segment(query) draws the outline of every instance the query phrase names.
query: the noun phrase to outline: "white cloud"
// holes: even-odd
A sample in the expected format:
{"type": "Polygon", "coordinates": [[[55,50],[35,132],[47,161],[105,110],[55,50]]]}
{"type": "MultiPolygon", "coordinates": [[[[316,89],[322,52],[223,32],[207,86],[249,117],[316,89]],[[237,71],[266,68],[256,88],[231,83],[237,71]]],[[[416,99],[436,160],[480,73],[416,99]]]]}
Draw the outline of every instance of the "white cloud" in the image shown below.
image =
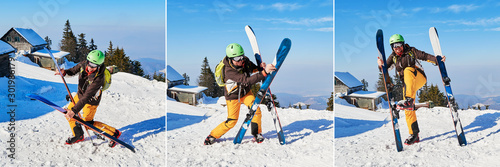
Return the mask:
{"type": "Polygon", "coordinates": [[[500,31],[500,27],[498,27],[496,28],[486,29],[486,31],[500,31]]]}
{"type": "Polygon", "coordinates": [[[312,31],[327,32],[333,32],[334,30],[334,28],[332,27],[325,27],[323,28],[317,28],[313,29],[309,29],[307,30],[312,31]]]}
{"type": "Polygon", "coordinates": [[[291,11],[299,9],[303,7],[304,6],[297,4],[299,3],[274,3],[274,4],[266,6],[267,5],[258,5],[254,7],[258,10],[266,10],[268,9],[280,11],[280,12],[285,11],[291,11]]]}
{"type": "Polygon", "coordinates": [[[321,24],[330,22],[331,23],[333,24],[334,17],[323,17],[321,18],[304,18],[297,20],[290,19],[286,18],[270,18],[260,19],[262,20],[275,23],[283,23],[295,25],[302,25],[309,26],[321,24]]]}
{"type": "Polygon", "coordinates": [[[452,5],[446,8],[449,11],[451,11],[455,13],[466,12],[468,12],[476,9],[480,7],[478,6],[473,4],[467,5],[458,5],[454,4],[456,5],[452,5]]]}

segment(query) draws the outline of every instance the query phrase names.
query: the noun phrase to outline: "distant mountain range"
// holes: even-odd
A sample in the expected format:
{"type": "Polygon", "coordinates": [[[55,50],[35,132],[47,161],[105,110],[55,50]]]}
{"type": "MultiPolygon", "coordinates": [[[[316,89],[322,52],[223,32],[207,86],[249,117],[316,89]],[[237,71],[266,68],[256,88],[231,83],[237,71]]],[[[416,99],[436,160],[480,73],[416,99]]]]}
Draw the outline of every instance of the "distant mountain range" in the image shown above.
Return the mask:
{"type": "Polygon", "coordinates": [[[499,110],[500,108],[500,96],[494,97],[481,98],[473,95],[455,95],[459,108],[466,109],[470,106],[477,105],[475,104],[480,103],[486,105],[490,105],[489,108],[490,109],[499,110]]]}
{"type": "MultiPolygon", "coordinates": [[[[329,95],[323,96],[304,96],[295,94],[281,93],[274,93],[277,97],[277,99],[280,103],[281,107],[287,107],[290,105],[294,106],[292,105],[299,103],[299,102],[307,104],[311,104],[310,108],[312,109],[319,110],[325,110],[327,107],[327,103],[328,99],[330,96],[329,95]]],[[[307,108],[303,105],[303,109],[307,108]]]]}
{"type": "Polygon", "coordinates": [[[160,72],[165,73],[166,65],[165,66],[165,61],[164,59],[162,60],[150,58],[141,58],[136,61],[139,61],[141,64],[141,66],[144,71],[145,74],[148,74],[152,76],[154,73],[154,72],[158,73],[160,72]]]}

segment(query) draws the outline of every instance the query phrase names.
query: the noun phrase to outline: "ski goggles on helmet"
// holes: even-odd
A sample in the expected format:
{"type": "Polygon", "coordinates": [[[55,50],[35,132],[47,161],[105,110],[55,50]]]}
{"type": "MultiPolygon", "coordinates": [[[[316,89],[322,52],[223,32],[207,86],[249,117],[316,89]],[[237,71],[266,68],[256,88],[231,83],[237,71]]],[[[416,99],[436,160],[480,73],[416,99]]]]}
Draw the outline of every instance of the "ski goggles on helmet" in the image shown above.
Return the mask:
{"type": "Polygon", "coordinates": [[[244,56],[242,55],[240,56],[234,57],[232,58],[233,60],[238,62],[243,60],[244,58],[244,56]]]}
{"type": "Polygon", "coordinates": [[[392,48],[396,48],[404,46],[403,45],[403,43],[401,42],[396,42],[398,43],[393,43],[392,46],[392,48]]]}
{"type": "Polygon", "coordinates": [[[93,68],[95,68],[99,66],[99,65],[93,63],[89,61],[88,61],[87,65],[93,68]]]}

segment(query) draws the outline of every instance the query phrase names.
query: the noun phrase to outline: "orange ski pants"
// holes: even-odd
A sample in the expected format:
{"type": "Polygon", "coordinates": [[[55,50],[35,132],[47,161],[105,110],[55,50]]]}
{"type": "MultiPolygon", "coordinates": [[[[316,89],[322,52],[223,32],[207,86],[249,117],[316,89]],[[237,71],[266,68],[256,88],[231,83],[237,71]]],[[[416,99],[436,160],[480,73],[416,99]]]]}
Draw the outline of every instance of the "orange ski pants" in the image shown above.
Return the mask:
{"type": "MultiPolygon", "coordinates": [[[[248,94],[243,97],[240,98],[240,100],[236,99],[237,100],[226,100],[228,112],[228,115],[227,120],[219,124],[216,128],[211,131],[210,135],[216,138],[219,138],[235,126],[238,121],[238,120],[241,104],[245,104],[246,106],[251,107],[255,99],[255,96],[251,93],[253,92],[249,92],[248,94]]],[[[261,120],[262,116],[260,108],[258,108],[255,113],[253,118],[252,119],[251,123],[256,123],[258,126],[258,134],[260,134],[262,130],[261,127],[261,120]]]]}
{"type": "MultiPolygon", "coordinates": [[[[415,99],[417,90],[418,90],[425,85],[426,81],[427,81],[425,76],[419,71],[412,67],[406,67],[404,71],[404,83],[405,85],[403,89],[404,89],[404,98],[409,97],[415,99]]],[[[419,131],[416,114],[415,110],[405,110],[405,112],[406,120],[409,131],[410,134],[419,133],[419,131]]]]}
{"type": "MultiPolygon", "coordinates": [[[[116,129],[112,127],[101,122],[95,121],[93,121],[93,119],[97,110],[98,105],[91,105],[87,104],[83,107],[81,116],[82,120],[83,120],[90,123],[94,126],[102,130],[108,134],[113,135],[115,134],[116,129]]],[[[76,121],[75,119],[72,119],[68,120],[70,126],[73,133],[73,136],[75,136],[74,128],[76,125],[76,121]]],[[[68,109],[70,109],[71,110],[74,106],[73,102],[68,105],[68,109]]],[[[77,94],[76,96],[74,96],[75,103],[76,103],[80,100],[79,99],[77,94]]]]}

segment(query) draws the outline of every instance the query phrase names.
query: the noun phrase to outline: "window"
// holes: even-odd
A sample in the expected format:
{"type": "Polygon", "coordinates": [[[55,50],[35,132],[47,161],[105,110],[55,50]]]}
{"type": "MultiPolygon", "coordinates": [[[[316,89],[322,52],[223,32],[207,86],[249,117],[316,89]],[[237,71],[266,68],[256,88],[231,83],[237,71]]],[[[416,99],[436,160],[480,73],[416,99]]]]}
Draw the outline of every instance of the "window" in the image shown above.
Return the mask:
{"type": "Polygon", "coordinates": [[[20,40],[19,36],[16,36],[15,38],[15,42],[19,42],[20,40]]]}
{"type": "Polygon", "coordinates": [[[9,36],[7,36],[6,41],[9,42],[11,41],[11,37],[9,36]]]}

